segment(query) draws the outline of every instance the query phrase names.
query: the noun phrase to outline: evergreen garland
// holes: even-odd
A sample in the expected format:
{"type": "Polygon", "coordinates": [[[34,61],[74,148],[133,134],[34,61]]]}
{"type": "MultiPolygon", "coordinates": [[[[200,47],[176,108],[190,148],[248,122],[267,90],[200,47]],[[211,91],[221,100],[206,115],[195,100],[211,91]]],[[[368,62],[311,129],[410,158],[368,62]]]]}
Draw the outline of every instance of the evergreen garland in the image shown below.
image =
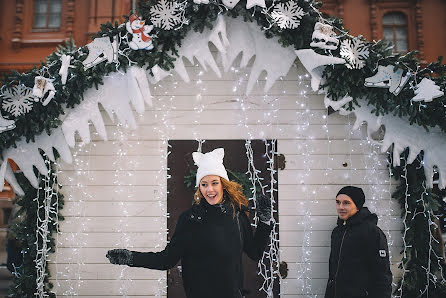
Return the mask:
{"type": "MultiPolygon", "coordinates": [[[[32,87],[36,76],[44,71],[56,80],[53,83],[56,93],[52,101],[46,106],[35,104],[30,112],[15,118],[16,129],[0,133],[0,151],[13,147],[23,138],[28,142],[33,140],[44,131],[50,134],[52,130],[60,126],[65,113],[82,102],[85,90],[102,85],[104,76],[119,69],[126,71],[132,62],[149,70],[156,65],[165,70],[170,70],[178,56],[178,49],[189,30],[201,32],[206,28],[211,28],[219,13],[234,18],[240,16],[246,21],[256,22],[261,28],[271,28],[265,31],[265,36],[269,38],[276,36],[283,46],[292,46],[296,49],[310,48],[311,36],[316,22],[321,15],[313,8],[321,8],[321,3],[304,0],[296,0],[306,13],[297,29],[281,29],[277,26],[271,26],[271,20],[256,6],[249,10],[245,9],[246,0],[242,0],[231,10],[226,10],[215,0],[211,0],[209,5],[199,5],[190,0],[185,7],[189,25],[183,25],[180,29],[167,31],[155,27],[153,31],[155,49],[151,51],[130,51],[124,39],[132,37],[126,31],[125,26],[108,23],[103,25],[95,37],[117,36],[121,38],[120,48],[127,56],[119,55],[117,63],[101,63],[85,71],[82,62],[87,56],[88,51],[86,47],[76,48],[72,41],[49,56],[39,68],[34,68],[27,73],[12,72],[1,81],[2,90],[21,84],[32,87]],[[71,78],[63,87],[58,72],[61,66],[60,56],[64,53],[74,57],[70,70],[71,78]]],[[[332,100],[338,100],[349,94],[354,100],[347,105],[350,111],[358,104],[358,99],[363,98],[373,107],[373,112],[377,115],[391,114],[397,117],[405,117],[413,124],[417,124],[427,129],[436,126],[446,133],[446,95],[429,103],[410,101],[415,92],[407,84],[399,95],[395,96],[386,89],[364,87],[364,79],[373,75],[378,65],[393,65],[415,73],[419,83],[423,77],[432,79],[446,94],[446,66],[442,64],[442,58],[422,68],[416,57],[416,52],[411,52],[405,55],[395,54],[391,45],[382,41],[370,43],[370,55],[363,69],[349,69],[342,65],[336,65],[326,68],[324,74],[325,84],[321,86],[332,100]]],[[[426,238],[426,232],[433,228],[428,223],[428,214],[438,208],[433,192],[420,187],[425,183],[422,165],[415,163],[406,167],[409,179],[407,180],[410,196],[408,202],[410,212],[415,212],[422,207],[424,214],[406,222],[409,228],[406,240],[411,247],[407,256],[403,261],[406,269],[414,269],[407,273],[402,287],[404,297],[417,297],[427,284],[425,266],[429,263],[426,254],[429,248],[426,238]],[[421,207],[418,198],[425,198],[426,205],[421,207]]],[[[24,247],[24,263],[18,270],[11,293],[14,297],[34,297],[36,271],[34,262],[35,254],[33,247],[35,240],[36,191],[20,173],[19,178],[26,195],[18,200],[25,220],[14,228],[24,247]]],[[[393,173],[400,183],[394,196],[401,203],[404,211],[406,200],[406,180],[400,178],[404,167],[393,167],[393,173]]],[[[146,1],[138,0],[138,14],[145,20],[150,20],[150,8],[158,3],[153,0],[146,1]]],[[[438,297],[446,295],[444,285],[430,283],[429,290],[430,297],[438,297]]],[[[339,19],[333,18],[329,20],[341,34],[340,41],[350,38],[339,19]]],[[[431,269],[434,275],[441,271],[437,260],[430,259],[431,269]]],[[[288,2],[286,0],[277,0],[275,4],[288,2]]],[[[335,55],[339,55],[339,49],[331,52],[335,55]]],[[[328,54],[321,50],[316,50],[322,54],[328,54]]],[[[54,240],[50,245],[54,250],[54,240]]]]}
{"type": "Polygon", "coordinates": [[[391,167],[392,172],[392,176],[401,182],[392,196],[399,202],[402,208],[402,217],[406,217],[404,222],[407,227],[405,241],[406,239],[406,256],[403,255],[403,263],[399,266],[405,269],[404,278],[404,284],[400,282],[394,294],[400,297],[429,297],[436,298],[445,297],[446,293],[446,282],[442,280],[441,272],[446,272],[446,264],[443,258],[445,249],[440,246],[442,234],[437,216],[442,198],[435,194],[433,190],[426,189],[425,184],[425,176],[422,164],[422,154],[420,154],[412,164],[407,164],[408,149],[401,156],[400,160],[401,165],[397,167],[391,167]],[[408,212],[406,216],[406,208],[408,212]],[[398,290],[401,289],[402,293],[398,290]]]}

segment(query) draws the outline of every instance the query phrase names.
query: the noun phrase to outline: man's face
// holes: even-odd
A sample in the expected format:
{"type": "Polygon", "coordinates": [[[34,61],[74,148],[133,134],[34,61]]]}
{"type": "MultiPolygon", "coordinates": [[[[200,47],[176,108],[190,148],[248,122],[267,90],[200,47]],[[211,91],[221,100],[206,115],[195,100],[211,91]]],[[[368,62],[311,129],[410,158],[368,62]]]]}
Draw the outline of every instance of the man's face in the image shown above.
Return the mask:
{"type": "Polygon", "coordinates": [[[358,209],[352,199],[348,196],[344,194],[341,194],[337,196],[336,201],[336,207],[338,215],[340,219],[345,221],[346,220],[358,212],[358,209]]]}

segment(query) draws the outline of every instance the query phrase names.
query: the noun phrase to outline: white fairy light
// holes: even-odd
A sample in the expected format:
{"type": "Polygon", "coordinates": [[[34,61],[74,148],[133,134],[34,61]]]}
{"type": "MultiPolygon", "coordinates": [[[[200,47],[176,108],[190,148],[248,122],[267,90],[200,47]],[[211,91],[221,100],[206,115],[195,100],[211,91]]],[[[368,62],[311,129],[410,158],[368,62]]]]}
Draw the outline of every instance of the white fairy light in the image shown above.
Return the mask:
{"type": "Polygon", "coordinates": [[[429,210],[426,209],[429,203],[425,201],[425,198],[428,194],[425,180],[422,184],[423,188],[423,192],[419,200],[422,204],[424,210],[413,214],[412,221],[414,220],[416,216],[422,214],[425,218],[427,217],[429,236],[429,247],[426,267],[421,266],[426,272],[426,280],[427,282],[424,289],[421,291],[420,296],[426,295],[426,297],[429,297],[429,286],[431,282],[435,285],[439,282],[444,283],[446,282],[445,278],[443,274],[442,266],[441,262],[443,262],[443,257],[438,255],[433,247],[433,243],[438,245],[439,241],[435,237],[432,232],[432,228],[433,229],[439,228],[435,221],[439,218],[429,210]],[[438,266],[440,270],[440,277],[431,272],[431,259],[433,255],[436,258],[438,266]]]}
{"type": "MultiPolygon", "coordinates": [[[[271,142],[265,141],[265,155],[267,159],[268,168],[267,168],[270,178],[270,183],[269,187],[266,191],[270,200],[271,208],[271,222],[272,228],[270,233],[268,250],[264,252],[258,264],[259,275],[263,277],[264,281],[260,289],[266,293],[268,298],[273,296],[273,290],[275,279],[280,277],[279,270],[279,234],[278,232],[279,224],[274,217],[274,213],[278,211],[274,208],[275,204],[275,195],[278,191],[277,185],[277,181],[275,178],[276,173],[274,161],[277,155],[276,144],[276,140],[271,140],[271,142]]],[[[260,185],[263,190],[266,186],[260,185]]],[[[255,193],[255,186],[254,191],[255,193]]]]}
{"type": "Polygon", "coordinates": [[[405,280],[405,276],[408,271],[405,264],[404,259],[407,259],[407,249],[411,246],[407,245],[406,238],[407,232],[410,228],[407,225],[408,216],[411,212],[408,205],[408,200],[410,199],[408,179],[407,172],[407,161],[404,157],[404,162],[403,173],[401,176],[405,183],[405,203],[404,205],[405,211],[403,219],[404,230],[403,233],[403,260],[398,263],[399,266],[401,266],[403,272],[400,286],[397,290],[398,295],[395,295],[395,298],[403,298],[403,285],[405,280]]]}
{"type": "Polygon", "coordinates": [[[201,152],[201,147],[203,142],[198,134],[199,129],[201,126],[201,116],[205,108],[204,104],[203,103],[203,96],[202,94],[206,92],[207,87],[203,80],[204,71],[202,70],[198,64],[197,65],[196,63],[195,68],[199,69],[198,73],[198,77],[196,83],[196,87],[198,91],[198,92],[195,98],[194,107],[193,106],[195,116],[194,119],[194,128],[193,135],[195,139],[199,144],[198,151],[201,152]]]}
{"type": "Polygon", "coordinates": [[[43,202],[40,202],[40,195],[41,187],[38,188],[36,200],[37,204],[36,225],[36,243],[35,241],[36,251],[35,265],[36,271],[36,289],[35,296],[40,298],[45,297],[49,297],[49,295],[45,290],[45,279],[47,275],[46,269],[49,258],[50,247],[48,247],[50,232],[48,226],[58,224],[52,221],[52,214],[57,216],[58,209],[52,203],[53,199],[58,201],[58,194],[57,173],[51,169],[51,163],[48,157],[45,155],[45,165],[47,166],[48,170],[47,176],[43,176],[42,180],[44,183],[44,195],[43,202]]]}
{"type": "MultiPolygon", "coordinates": [[[[61,233],[60,231],[59,218],[59,196],[57,195],[55,203],[56,214],[55,217],[55,224],[56,228],[55,235],[55,249],[56,253],[55,260],[55,272],[56,270],[55,277],[56,285],[60,287],[59,278],[59,252],[59,247],[60,241],[59,237],[61,233]]],[[[58,163],[56,163],[54,169],[57,177],[61,171],[60,172],[60,167],[58,163]]],[[[58,194],[60,189],[62,186],[61,184],[57,183],[55,192],[58,194]]]]}
{"type": "MultiPolygon", "coordinates": [[[[388,212],[387,214],[390,221],[394,219],[394,213],[392,209],[391,211],[392,193],[393,189],[392,180],[392,158],[393,154],[388,152],[387,153],[387,167],[389,176],[387,192],[388,198],[387,197],[388,203],[388,212]]],[[[390,232],[390,225],[389,223],[389,228],[386,230],[388,246],[389,246],[389,262],[392,263],[393,255],[392,251],[391,249],[394,243],[394,241],[390,232]]],[[[395,281],[396,277],[394,273],[393,275],[392,281],[392,285],[396,287],[397,283],[395,281]]]]}
{"type": "Polygon", "coordinates": [[[64,270],[57,273],[67,281],[65,291],[57,294],[68,296],[77,296],[83,283],[82,269],[85,265],[82,256],[82,248],[86,246],[86,237],[88,237],[87,226],[89,220],[85,215],[85,202],[92,198],[88,185],[92,179],[90,169],[91,149],[87,149],[87,144],[79,141],[73,153],[73,166],[74,174],[68,178],[72,191],[67,200],[71,208],[69,217],[66,217],[65,226],[71,223],[70,220],[75,222],[74,226],[78,229],[60,233],[65,238],[61,241],[65,244],[67,250],[71,250],[67,259],[67,263],[64,270]]]}
{"type": "MultiPolygon", "coordinates": [[[[115,193],[117,198],[120,198],[119,204],[121,213],[117,232],[120,237],[115,246],[119,248],[131,248],[134,246],[130,241],[130,237],[127,232],[129,212],[127,206],[132,201],[132,190],[125,190],[122,181],[131,180],[126,178],[132,176],[131,170],[136,169],[137,163],[133,158],[129,161],[124,158],[128,155],[128,151],[134,146],[129,141],[129,131],[125,124],[119,123],[113,133],[113,146],[117,148],[114,155],[115,157],[112,164],[114,171],[114,179],[113,184],[115,193]],[[128,170],[123,169],[125,165],[128,170]],[[124,199],[125,195],[128,198],[124,199]]],[[[131,286],[132,280],[127,276],[128,266],[119,266],[120,271],[118,279],[121,281],[119,291],[120,295],[127,296],[128,290],[131,286]]],[[[133,184],[125,182],[126,186],[131,188],[133,184]]]]}
{"type": "MultiPolygon", "coordinates": [[[[434,237],[433,230],[439,228],[435,221],[439,219],[427,208],[429,204],[426,197],[429,193],[427,192],[426,183],[424,180],[422,183],[423,191],[421,194],[420,198],[412,198],[409,193],[409,188],[407,166],[407,160],[404,156],[404,162],[403,173],[401,176],[404,180],[406,186],[405,189],[405,206],[403,222],[404,227],[403,238],[403,259],[398,263],[401,268],[402,266],[402,274],[401,283],[396,292],[395,298],[403,298],[403,287],[406,275],[410,271],[405,267],[408,259],[408,249],[413,246],[407,244],[407,232],[410,228],[407,226],[407,222],[414,221],[417,216],[423,216],[427,222],[429,235],[428,251],[427,262],[426,266],[422,266],[420,267],[426,271],[426,283],[424,289],[419,289],[419,295],[429,297],[429,288],[432,283],[435,288],[437,283],[444,284],[446,281],[442,266],[443,256],[439,256],[435,250],[434,245],[438,245],[439,241],[434,237]],[[417,205],[423,208],[413,213],[409,209],[408,204],[409,200],[416,200],[417,205]],[[435,274],[432,269],[432,259],[436,259],[438,267],[439,273],[435,274]]],[[[424,163],[420,160],[421,168],[424,163]]]]}
{"type": "MultiPolygon", "coordinates": [[[[300,177],[299,184],[304,185],[308,182],[311,175],[311,160],[312,150],[309,141],[314,139],[311,132],[310,120],[313,115],[309,107],[309,100],[308,96],[309,84],[309,75],[298,75],[298,98],[295,100],[298,105],[298,112],[296,112],[296,118],[297,122],[296,127],[297,131],[295,140],[299,152],[301,152],[303,163],[303,173],[300,177]]],[[[301,282],[303,288],[299,291],[304,295],[309,295],[312,293],[311,274],[311,248],[312,224],[311,220],[312,216],[311,208],[303,206],[310,206],[318,202],[313,199],[318,196],[305,190],[304,195],[304,201],[299,204],[297,214],[304,210],[302,218],[297,224],[303,228],[302,239],[300,244],[301,252],[300,260],[297,264],[298,269],[297,276],[297,280],[301,282]]]]}
{"type": "MultiPolygon", "coordinates": [[[[154,103],[161,105],[159,114],[155,112],[155,117],[160,120],[154,128],[160,142],[159,151],[160,162],[159,169],[155,176],[155,182],[158,187],[155,195],[157,203],[160,209],[160,214],[157,220],[163,222],[158,232],[159,238],[155,245],[155,248],[160,249],[165,247],[167,243],[167,238],[169,231],[166,227],[169,216],[166,203],[168,195],[167,184],[168,179],[170,179],[169,169],[167,165],[168,157],[171,154],[169,140],[172,136],[176,128],[174,124],[171,123],[171,111],[177,110],[174,104],[175,95],[171,95],[177,87],[178,82],[171,80],[172,76],[170,73],[167,77],[154,86],[155,93],[162,94],[154,103]]],[[[167,293],[167,280],[165,276],[158,278],[158,288],[155,294],[156,297],[164,297],[167,293]]],[[[154,106],[154,112],[158,108],[154,106]]]]}
{"type": "MultiPolygon", "coordinates": [[[[251,188],[250,188],[252,195],[249,199],[253,204],[253,210],[257,210],[256,205],[257,192],[256,189],[257,185],[260,187],[262,194],[265,194],[265,189],[268,185],[263,185],[262,182],[263,178],[259,176],[260,170],[256,169],[254,162],[254,155],[253,150],[251,146],[251,140],[245,140],[245,145],[248,162],[248,168],[245,174],[249,175],[249,179],[251,182],[251,188]]],[[[256,228],[259,219],[256,212],[255,212],[252,225],[256,228]]]]}
{"type": "MultiPolygon", "coordinates": [[[[274,176],[277,172],[274,168],[274,156],[277,155],[276,148],[276,141],[272,139],[271,144],[265,140],[266,151],[265,156],[267,157],[268,169],[270,177],[269,182],[264,182],[262,177],[259,176],[260,172],[256,167],[254,163],[254,153],[250,142],[255,138],[266,138],[267,134],[263,129],[265,126],[269,131],[274,131],[272,126],[278,119],[277,114],[279,110],[276,105],[279,99],[276,97],[271,101],[266,93],[260,106],[264,110],[263,119],[249,119],[252,102],[245,93],[247,82],[249,75],[246,69],[241,69],[234,66],[230,68],[234,79],[232,89],[233,95],[239,105],[239,118],[238,125],[243,131],[246,137],[245,142],[246,153],[248,161],[248,168],[246,173],[249,177],[251,182],[251,189],[252,197],[248,198],[252,202],[253,208],[256,208],[256,186],[259,186],[263,194],[267,193],[271,203],[272,223],[272,230],[270,236],[270,243],[267,251],[265,251],[261,259],[258,263],[258,270],[263,279],[263,284],[259,290],[265,292],[268,297],[273,297],[273,289],[275,280],[281,276],[278,271],[279,267],[279,246],[278,223],[274,218],[274,213],[276,213],[274,196],[277,191],[277,181],[274,176]],[[256,129],[255,133],[252,128],[256,129]]],[[[257,226],[259,218],[255,212],[252,225],[257,226]]],[[[259,80],[256,80],[256,87],[259,88],[259,80]]],[[[258,105],[258,101],[254,104],[258,105]]]]}

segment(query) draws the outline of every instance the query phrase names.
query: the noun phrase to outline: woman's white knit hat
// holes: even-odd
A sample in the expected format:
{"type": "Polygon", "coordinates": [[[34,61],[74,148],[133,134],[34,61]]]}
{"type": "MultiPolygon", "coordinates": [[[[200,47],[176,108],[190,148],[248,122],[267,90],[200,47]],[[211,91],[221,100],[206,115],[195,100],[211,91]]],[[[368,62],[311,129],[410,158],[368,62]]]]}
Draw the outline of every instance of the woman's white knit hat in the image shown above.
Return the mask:
{"type": "Polygon", "coordinates": [[[211,175],[216,175],[229,180],[227,172],[223,164],[224,152],[224,148],[218,148],[210,152],[204,154],[200,152],[195,152],[191,155],[193,155],[193,159],[195,163],[198,167],[196,178],[196,187],[198,187],[200,181],[204,176],[211,175]]]}

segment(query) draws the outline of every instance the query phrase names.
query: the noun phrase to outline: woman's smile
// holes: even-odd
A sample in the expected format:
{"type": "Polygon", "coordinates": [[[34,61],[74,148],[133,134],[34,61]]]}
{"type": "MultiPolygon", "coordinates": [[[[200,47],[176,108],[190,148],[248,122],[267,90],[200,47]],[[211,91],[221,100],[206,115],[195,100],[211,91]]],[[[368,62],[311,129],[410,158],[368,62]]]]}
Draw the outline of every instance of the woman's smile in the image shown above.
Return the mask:
{"type": "Polygon", "coordinates": [[[223,197],[223,186],[221,182],[220,177],[215,175],[208,175],[204,177],[201,180],[199,185],[201,194],[203,195],[206,200],[210,205],[214,205],[219,203],[222,201],[223,197]]]}

